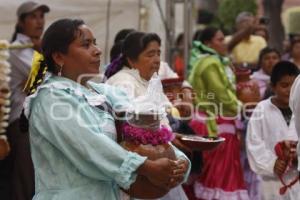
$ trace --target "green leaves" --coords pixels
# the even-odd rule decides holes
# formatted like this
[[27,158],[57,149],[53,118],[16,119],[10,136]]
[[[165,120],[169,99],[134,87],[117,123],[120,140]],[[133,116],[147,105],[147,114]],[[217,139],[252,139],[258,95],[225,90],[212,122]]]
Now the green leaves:
[[218,13],[218,17],[220,21],[223,25],[224,27],[227,31],[231,31],[234,27],[235,23],[235,19],[237,15],[241,12],[246,11],[253,13],[255,16],[257,9],[257,5],[255,0],[221,0],[219,6]]

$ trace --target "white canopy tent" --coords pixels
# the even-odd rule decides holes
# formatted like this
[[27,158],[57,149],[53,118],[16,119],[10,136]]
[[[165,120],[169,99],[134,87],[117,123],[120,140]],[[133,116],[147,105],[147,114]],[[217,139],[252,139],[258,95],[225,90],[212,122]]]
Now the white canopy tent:
[[[37,2],[47,4],[51,10],[46,16],[46,27],[52,22],[61,18],[82,18],[93,30],[99,46],[103,52],[103,60],[102,64],[106,64],[103,62],[108,62],[108,54],[112,44],[115,35],[120,29],[127,28],[134,28],[139,30],[158,33],[162,39],[162,48],[164,51],[165,31],[165,27],[158,8],[157,3],[159,3],[165,19],[166,17],[166,2],[169,0],[158,0],[156,3],[155,0],[88,0],[84,1],[80,0],[36,0]],[[12,34],[17,20],[16,13],[17,7],[25,0],[0,0],[1,4],[0,15],[0,39],[5,39],[10,40]],[[175,9],[174,22],[175,20],[175,36],[184,30],[183,17],[183,4],[176,4]]]

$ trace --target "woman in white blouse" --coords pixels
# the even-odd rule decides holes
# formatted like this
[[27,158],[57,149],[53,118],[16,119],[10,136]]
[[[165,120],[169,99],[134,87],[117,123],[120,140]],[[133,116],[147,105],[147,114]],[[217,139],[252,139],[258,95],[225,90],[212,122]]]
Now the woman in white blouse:
[[[160,67],[160,57],[161,51],[160,49],[161,41],[158,35],[154,33],[133,32],[128,35],[125,39],[122,46],[122,53],[117,60],[115,60],[108,68],[105,74],[108,79],[105,83],[112,85],[117,86],[125,90],[128,95],[132,98],[134,98],[145,95],[149,84],[149,81],[154,73],[159,71]],[[178,186],[172,190],[164,197],[162,199],[182,200],[186,200],[187,198],[181,186]],[[162,94],[164,96],[164,100],[160,103],[163,105],[170,104],[166,96]],[[184,156],[180,156],[184,159],[188,159]]]

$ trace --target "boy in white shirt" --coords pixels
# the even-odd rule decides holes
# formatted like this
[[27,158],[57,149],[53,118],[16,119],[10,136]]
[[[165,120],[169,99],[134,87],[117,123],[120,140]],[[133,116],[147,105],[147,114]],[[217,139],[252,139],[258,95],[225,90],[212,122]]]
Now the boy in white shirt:
[[[299,199],[300,193],[300,185],[298,181],[290,187],[285,187],[278,177],[282,177],[283,181],[286,185],[290,184],[293,180],[297,179],[298,175],[296,166],[292,165],[288,160],[296,159],[295,153],[295,148],[291,148],[292,144],[299,140],[298,138],[291,109],[289,107],[289,96],[291,87],[295,79],[299,73],[297,66],[290,62],[283,61],[276,64],[273,69],[271,76],[272,89],[275,95],[266,100],[260,102],[255,109],[250,119],[247,130],[246,145],[247,153],[251,169],[262,177],[262,200],[295,200]],[[287,151],[286,159],[282,158],[276,154],[275,147],[279,142],[283,142],[284,147]],[[286,192],[283,191],[287,188]]]

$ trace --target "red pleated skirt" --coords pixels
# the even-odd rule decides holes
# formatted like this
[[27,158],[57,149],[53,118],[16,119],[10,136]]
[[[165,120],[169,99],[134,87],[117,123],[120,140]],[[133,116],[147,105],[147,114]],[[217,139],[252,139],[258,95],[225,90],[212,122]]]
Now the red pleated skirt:
[[[201,173],[193,185],[195,197],[199,199],[212,200],[216,199],[225,200],[248,200],[249,198],[245,185],[242,167],[240,160],[240,142],[236,133],[236,120],[229,120],[219,117],[217,120],[218,132],[218,136],[226,139],[225,141],[213,150],[203,152],[203,159],[204,165]],[[198,117],[195,117],[190,123],[190,125],[196,133],[200,135],[207,134],[207,131],[204,118],[205,113],[198,113]]]

